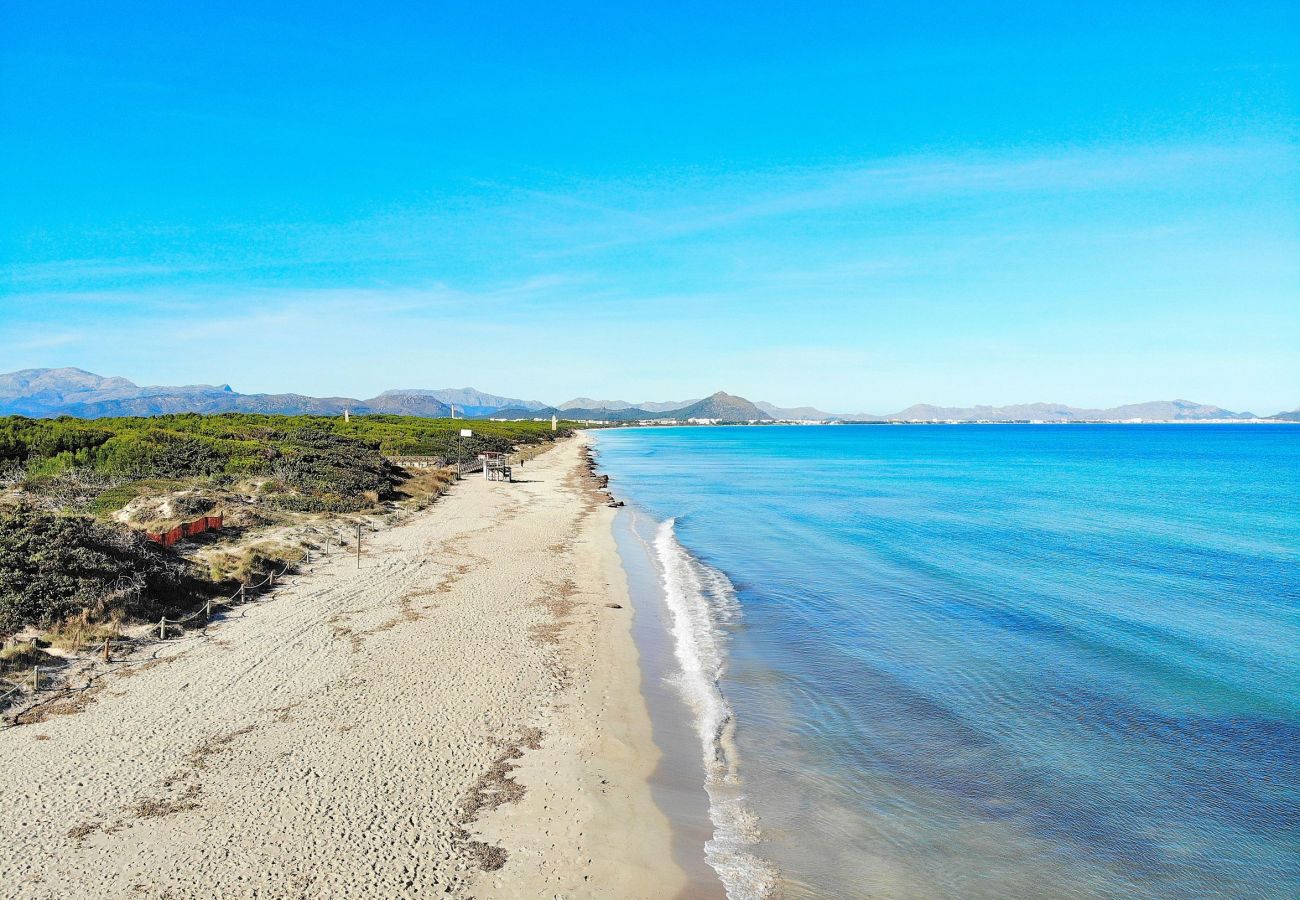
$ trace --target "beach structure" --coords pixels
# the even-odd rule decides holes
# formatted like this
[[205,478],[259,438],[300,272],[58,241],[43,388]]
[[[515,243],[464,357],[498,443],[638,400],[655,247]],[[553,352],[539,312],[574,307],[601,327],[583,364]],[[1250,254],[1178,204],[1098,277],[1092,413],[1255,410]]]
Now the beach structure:
[[500,452],[489,451],[481,454],[477,457],[483,462],[483,470],[485,479],[491,481],[504,481],[508,482],[512,480],[512,473],[507,454]]

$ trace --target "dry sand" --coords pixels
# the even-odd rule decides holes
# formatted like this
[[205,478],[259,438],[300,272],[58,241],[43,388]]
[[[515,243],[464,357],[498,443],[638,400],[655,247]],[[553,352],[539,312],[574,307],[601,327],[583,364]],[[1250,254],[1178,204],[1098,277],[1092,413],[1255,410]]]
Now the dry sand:
[[334,555],[274,595],[196,634],[160,646],[158,661],[105,677],[80,711],[0,731],[0,895],[25,898],[196,897],[674,897],[684,880],[671,858],[669,823],[652,801],[647,779],[657,763],[630,628],[631,612],[610,526],[613,512],[592,495],[576,438],[528,463],[513,486],[470,479],[429,510],[368,539],[360,570],[352,557]]

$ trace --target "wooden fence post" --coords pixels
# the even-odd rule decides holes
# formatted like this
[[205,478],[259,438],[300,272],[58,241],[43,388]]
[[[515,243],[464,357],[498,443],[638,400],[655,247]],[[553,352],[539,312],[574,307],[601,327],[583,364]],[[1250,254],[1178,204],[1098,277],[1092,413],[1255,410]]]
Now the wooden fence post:
[[110,648],[110,644],[111,638],[106,637],[104,641],[103,652],[103,661],[106,663],[111,661]]
[[39,690],[39,665],[33,665],[33,690],[34,692]]
[[160,619],[159,628],[159,640],[165,640],[166,630],[166,618],[165,616]]

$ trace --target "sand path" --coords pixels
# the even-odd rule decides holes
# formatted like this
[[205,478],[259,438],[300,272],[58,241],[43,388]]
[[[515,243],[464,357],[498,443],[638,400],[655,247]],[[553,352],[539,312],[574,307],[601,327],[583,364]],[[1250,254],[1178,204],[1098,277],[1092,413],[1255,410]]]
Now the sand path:
[[190,897],[673,897],[683,880],[671,857],[667,821],[651,800],[646,780],[657,760],[639,684],[626,590],[610,530],[611,510],[595,502],[581,467],[579,440],[569,441],[526,465],[513,486],[470,479],[426,512],[368,539],[360,569],[351,557],[333,556],[274,595],[196,635],[163,645],[158,663],[108,677],[83,711],[0,732],[0,896],[25,898]]

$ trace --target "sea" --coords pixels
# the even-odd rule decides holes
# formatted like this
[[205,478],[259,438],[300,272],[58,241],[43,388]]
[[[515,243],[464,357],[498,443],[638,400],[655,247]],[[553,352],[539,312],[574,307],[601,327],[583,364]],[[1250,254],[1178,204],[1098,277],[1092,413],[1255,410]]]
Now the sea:
[[1181,425],[910,425],[623,428],[595,432],[598,463],[621,500],[628,570],[650,573],[633,584],[636,606],[664,627],[650,671],[689,719],[690,766],[707,820],[698,851],[731,898],[1300,898],[1300,425]]

